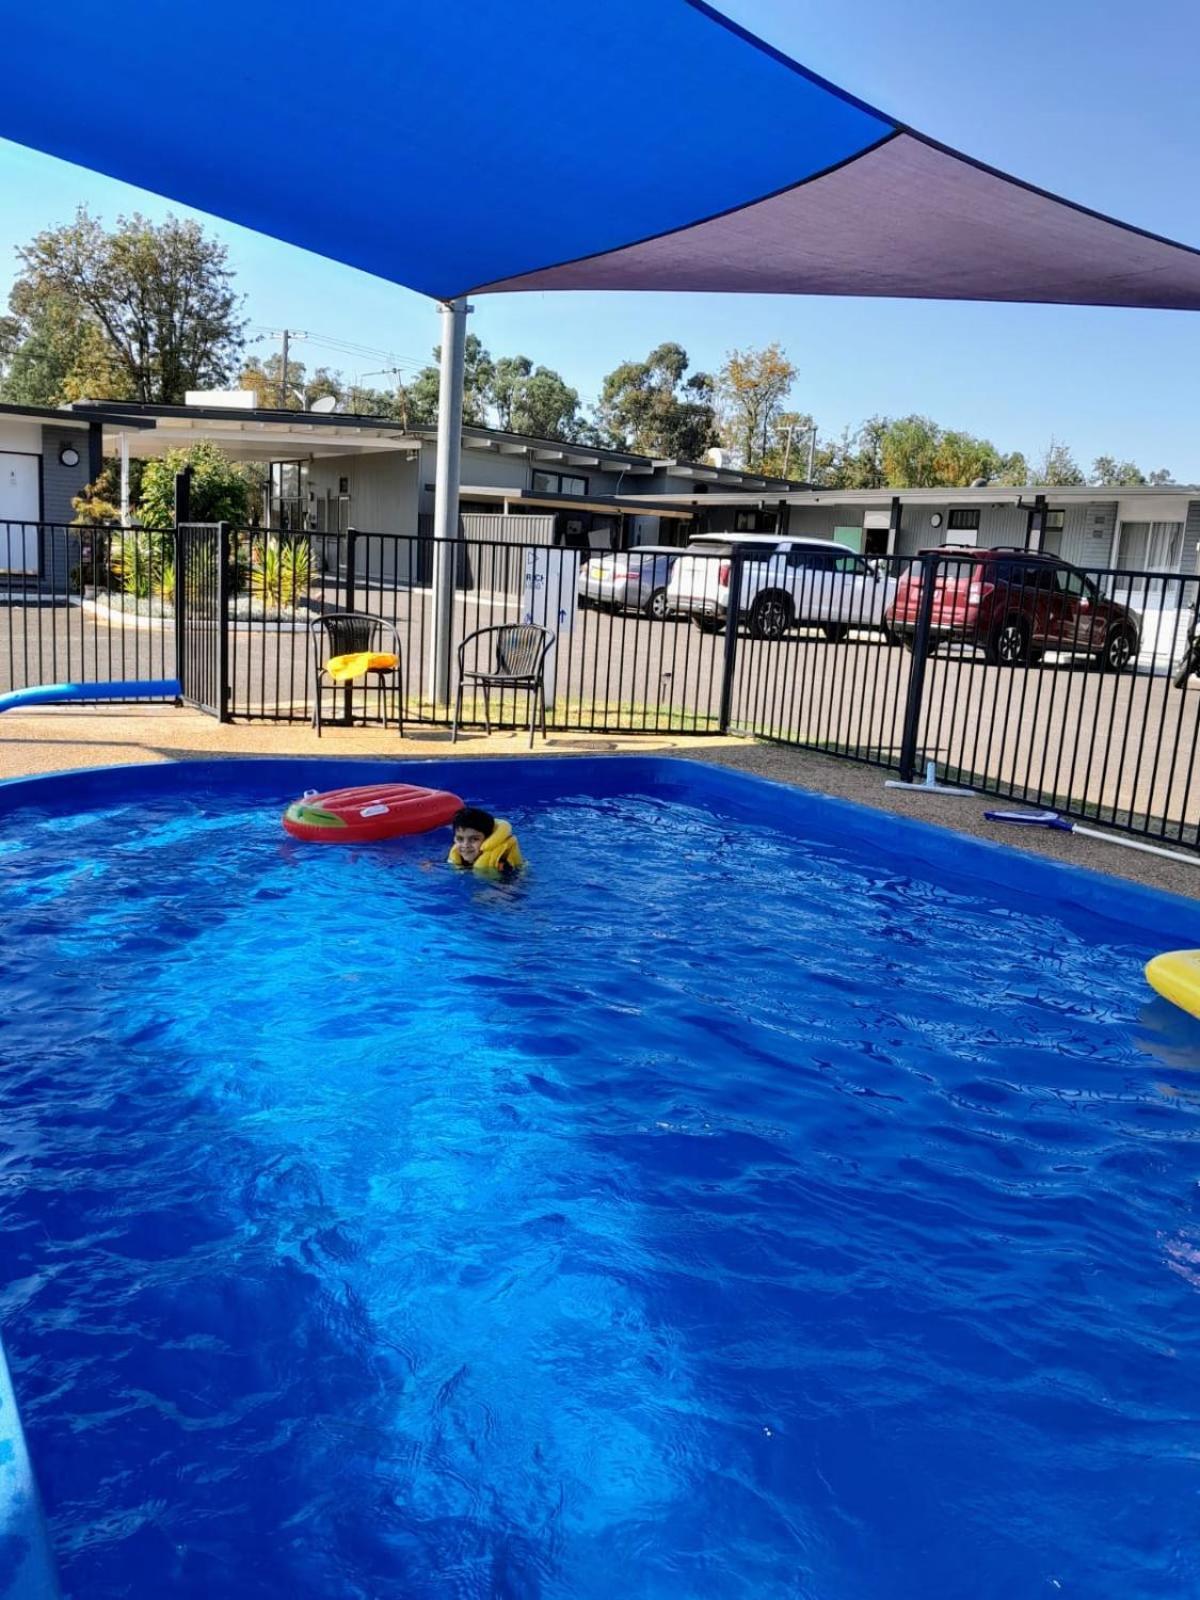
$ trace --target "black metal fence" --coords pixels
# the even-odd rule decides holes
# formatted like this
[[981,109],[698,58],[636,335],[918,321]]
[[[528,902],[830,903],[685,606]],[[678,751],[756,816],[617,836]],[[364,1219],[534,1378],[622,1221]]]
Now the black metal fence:
[[[906,779],[919,779],[931,762],[941,781],[1096,821],[1159,841],[1197,847],[1200,818],[1200,675],[1200,652],[1192,648],[1200,578],[1176,574],[1076,568],[1010,551],[979,550],[974,557],[939,553],[864,563],[872,575],[825,572],[797,591],[800,610],[833,623],[794,627],[764,651],[738,640],[731,692],[731,728],[748,734],[891,768]],[[752,606],[757,583],[753,564],[740,592],[743,615]]]
[[0,522],[0,692],[53,682],[95,682],[174,677],[175,648],[172,630],[175,551],[174,532],[72,526],[63,524]]
[[[406,724],[449,725],[461,668],[488,666],[483,628],[533,617],[555,632],[547,693],[550,729],[583,734],[748,734],[918,777],[932,761],[941,779],[1189,847],[1200,847],[1200,674],[1200,646],[1192,647],[1200,577],[1071,567],[1008,550],[866,560],[836,546],[800,544],[774,552],[712,545],[622,582],[620,556],[583,576],[578,555],[533,544],[460,539],[441,547],[424,532],[323,534],[187,525],[175,533],[38,526],[38,570],[0,576],[0,690],[47,682],[179,676],[190,702],[222,717],[302,723],[311,721],[321,656],[311,625],[320,616],[350,610],[380,617],[397,630]],[[325,688],[324,721],[363,716],[362,688]],[[511,694],[491,700],[494,725],[524,725],[525,697]],[[484,706],[468,691],[462,708],[466,726],[482,724]]]

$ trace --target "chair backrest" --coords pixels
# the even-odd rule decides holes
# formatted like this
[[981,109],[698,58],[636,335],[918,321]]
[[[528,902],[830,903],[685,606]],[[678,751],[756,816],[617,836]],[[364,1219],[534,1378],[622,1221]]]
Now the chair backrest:
[[310,624],[310,631],[316,663],[318,667],[331,658],[341,655],[375,650],[385,643],[393,653],[399,653],[398,635],[393,624],[386,619],[362,613],[329,613],[314,619]]
[[554,642],[554,634],[537,624],[524,623],[500,626],[496,630],[495,656],[497,672],[507,676],[522,677],[536,677],[541,671],[545,656]]

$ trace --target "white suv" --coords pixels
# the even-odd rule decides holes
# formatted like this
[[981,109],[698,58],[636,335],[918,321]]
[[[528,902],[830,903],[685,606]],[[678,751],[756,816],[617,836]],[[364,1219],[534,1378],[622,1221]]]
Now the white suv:
[[668,587],[667,609],[689,617],[703,630],[714,631],[725,623],[735,545],[741,554],[742,570],[739,611],[753,637],[780,639],[795,625],[819,625],[831,642],[842,642],[854,628],[887,631],[884,619],[897,585],[860,556],[830,540],[715,533],[693,540],[674,566]]

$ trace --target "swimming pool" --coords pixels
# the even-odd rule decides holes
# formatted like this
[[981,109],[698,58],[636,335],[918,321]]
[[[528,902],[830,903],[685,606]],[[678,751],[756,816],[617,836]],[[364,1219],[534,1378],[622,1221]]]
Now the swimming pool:
[[3,1333],[66,1594],[76,1595],[692,1597],[1181,1596],[1196,1593],[1200,1364],[1200,1108],[1197,1039],[1140,981],[1154,950],[1200,941],[1200,906],[705,766],[655,759],[409,765],[404,774],[492,804],[513,820],[533,867],[514,883],[488,884],[444,868],[431,839],[347,849],[296,845],[278,827],[282,803],[304,789],[379,777],[379,763],[240,761],[117,771],[0,787],[6,910],[0,1198]]

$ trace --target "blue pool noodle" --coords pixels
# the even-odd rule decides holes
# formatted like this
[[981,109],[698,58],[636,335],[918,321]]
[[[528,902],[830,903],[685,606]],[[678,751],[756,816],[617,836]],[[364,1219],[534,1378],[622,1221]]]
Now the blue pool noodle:
[[64,683],[36,686],[0,695],[0,713],[22,707],[69,702],[150,698],[178,698],[181,694],[181,685],[178,679],[103,682],[87,684]]

